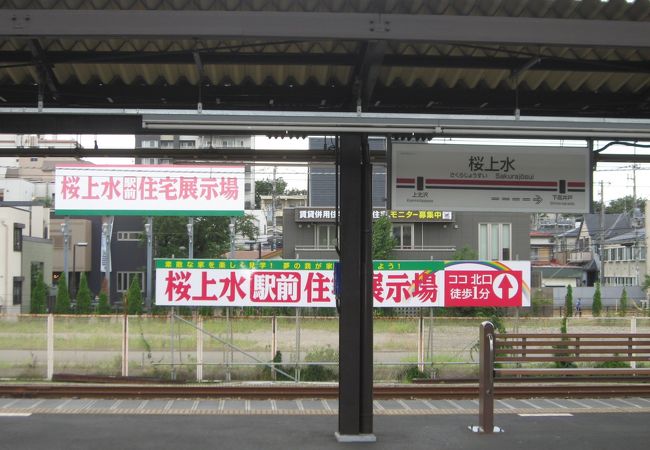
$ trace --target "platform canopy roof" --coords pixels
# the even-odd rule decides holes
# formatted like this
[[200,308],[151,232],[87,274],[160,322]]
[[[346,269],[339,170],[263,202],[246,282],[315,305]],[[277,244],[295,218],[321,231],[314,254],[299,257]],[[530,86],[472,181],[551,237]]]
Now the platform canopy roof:
[[549,0],[52,0],[0,0],[0,108],[65,108],[229,111],[234,110],[408,114],[507,115],[592,118],[596,117],[650,119],[650,0]]

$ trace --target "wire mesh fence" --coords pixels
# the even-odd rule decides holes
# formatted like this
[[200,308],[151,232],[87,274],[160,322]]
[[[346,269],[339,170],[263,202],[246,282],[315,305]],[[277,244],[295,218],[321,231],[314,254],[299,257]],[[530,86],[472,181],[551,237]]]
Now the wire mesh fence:
[[[311,381],[337,381],[339,347],[339,323],[336,317],[302,317],[298,314],[294,316],[245,316],[183,317],[170,314],[163,316],[78,316],[40,315],[0,316],[0,377],[12,379],[49,379],[54,374],[146,377],[161,380],[198,381],[290,380]],[[479,324],[486,318],[428,317],[375,317],[373,340],[374,378],[378,381],[398,381],[413,378],[442,378],[475,377],[477,373],[477,349]],[[598,318],[584,316],[568,318],[566,331],[580,333],[650,333],[650,316],[611,316]],[[508,332],[535,333],[560,333],[562,317],[507,317],[500,319]]]

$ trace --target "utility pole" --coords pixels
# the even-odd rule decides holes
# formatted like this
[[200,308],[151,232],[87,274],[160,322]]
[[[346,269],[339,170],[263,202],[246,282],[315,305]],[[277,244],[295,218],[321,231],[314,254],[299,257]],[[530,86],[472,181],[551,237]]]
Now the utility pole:
[[152,291],[152,276],[153,270],[152,266],[153,258],[153,217],[148,215],[146,224],[144,224],[146,234],[147,244],[147,262],[146,269],[147,273],[146,286],[146,297],[145,301],[146,305],[146,311],[151,314],[152,300],[153,296]]
[[272,219],[272,223],[273,231],[271,243],[271,248],[273,251],[276,250],[276,214],[275,210],[276,200],[276,182],[277,166],[273,166],[272,190],[272,203],[271,207]]
[[604,183],[601,179],[600,186],[601,207],[600,224],[600,282],[601,286],[604,286],[604,267],[603,254],[604,250],[605,230],[605,215],[604,192]]

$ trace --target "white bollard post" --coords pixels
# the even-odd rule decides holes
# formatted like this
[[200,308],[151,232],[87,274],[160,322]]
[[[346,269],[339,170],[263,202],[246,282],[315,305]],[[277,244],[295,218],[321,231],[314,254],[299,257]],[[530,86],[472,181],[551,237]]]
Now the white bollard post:
[[47,319],[47,378],[50,382],[53,378],[54,366],[54,314],[48,314]]
[[122,327],[122,363],[121,372],[123,377],[128,377],[128,370],[129,348],[128,342],[129,332],[128,328],[129,324],[128,314],[124,314],[123,318]]
[[203,317],[199,314],[197,314],[197,338],[196,357],[197,361],[196,372],[197,382],[203,382],[203,361],[204,363],[203,345],[204,341],[203,336]]

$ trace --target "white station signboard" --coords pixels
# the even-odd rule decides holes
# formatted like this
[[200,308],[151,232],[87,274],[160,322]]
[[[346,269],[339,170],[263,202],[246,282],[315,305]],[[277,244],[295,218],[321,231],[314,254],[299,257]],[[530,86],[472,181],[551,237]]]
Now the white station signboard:
[[590,165],[589,150],[585,147],[535,147],[484,145],[430,144],[413,144],[393,143],[391,158],[391,210],[429,209],[436,210],[513,212],[560,212],[589,213],[590,191]]
[[234,216],[243,215],[244,207],[244,166],[238,166],[125,165],[57,165],[55,174],[56,206],[56,213],[60,215],[134,215],[153,216],[157,215],[200,216]]

